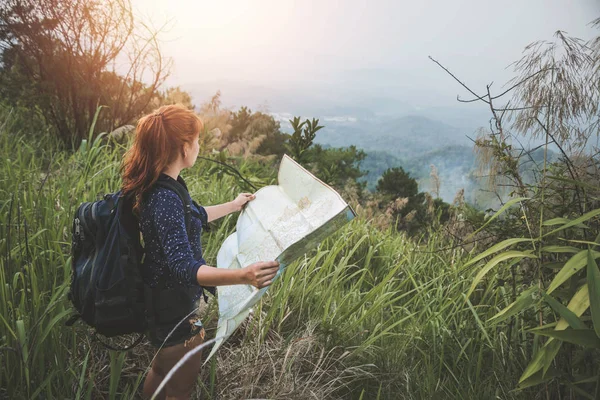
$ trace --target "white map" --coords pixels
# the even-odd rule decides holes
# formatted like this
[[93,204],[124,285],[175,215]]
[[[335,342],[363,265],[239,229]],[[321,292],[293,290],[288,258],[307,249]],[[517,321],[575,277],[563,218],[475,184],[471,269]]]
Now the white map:
[[[256,198],[247,204],[237,220],[236,231],[227,238],[222,245],[217,256],[217,268],[239,269],[258,261],[278,260],[281,264],[275,279],[282,273],[286,266],[312,249],[316,248],[320,242],[355,216],[353,211],[337,192],[314,176],[285,154],[281,162],[278,174],[278,185],[263,187],[255,193]],[[217,340],[205,363],[244,320],[268,288],[257,289],[249,285],[218,286],[219,321],[216,334]]]

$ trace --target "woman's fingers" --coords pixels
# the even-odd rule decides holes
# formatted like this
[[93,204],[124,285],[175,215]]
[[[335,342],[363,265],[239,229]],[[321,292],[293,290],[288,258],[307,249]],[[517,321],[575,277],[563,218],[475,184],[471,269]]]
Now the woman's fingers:
[[264,261],[262,262],[257,262],[250,266],[249,267],[252,271],[253,274],[252,285],[258,288],[264,287],[271,283],[273,279],[277,273],[279,268],[279,261]]
[[274,278],[277,273],[277,269],[273,270],[257,275],[257,280],[262,281],[270,280],[270,279]]
[[279,262],[277,261],[263,261],[258,263],[261,267],[262,268],[279,267]]
[[263,272],[267,271],[276,270],[279,268],[279,263],[275,263],[277,264],[264,264],[259,266],[259,272]]
[[236,211],[240,211],[245,207],[247,203],[255,199],[256,195],[249,193],[240,193],[233,202]]
[[259,281],[259,283],[260,287],[264,287],[269,285],[271,284],[273,279],[276,275],[277,271],[277,269],[276,269],[260,277],[258,281]]
[[279,262],[275,261],[262,261],[264,262],[259,262],[255,263],[256,267],[257,267],[258,271],[263,272],[261,271],[266,271],[279,268]]
[[261,277],[263,278],[258,279],[258,284],[263,287],[267,285],[267,282],[271,283],[275,275],[274,274],[270,276]]

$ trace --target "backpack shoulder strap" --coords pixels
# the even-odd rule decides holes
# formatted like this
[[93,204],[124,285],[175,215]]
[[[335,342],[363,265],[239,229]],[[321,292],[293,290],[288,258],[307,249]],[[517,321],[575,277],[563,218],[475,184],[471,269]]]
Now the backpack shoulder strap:
[[184,213],[186,228],[189,236],[190,235],[191,221],[191,213],[192,215],[191,203],[189,199],[189,195],[186,189],[180,183],[176,181],[166,180],[159,180],[155,184],[162,187],[169,189],[175,192],[181,199],[183,203],[184,207]]

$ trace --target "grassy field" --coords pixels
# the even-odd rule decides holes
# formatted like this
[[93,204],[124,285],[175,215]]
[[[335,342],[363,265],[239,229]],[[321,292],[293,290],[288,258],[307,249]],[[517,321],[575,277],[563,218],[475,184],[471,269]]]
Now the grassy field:
[[[360,216],[284,272],[248,320],[224,346],[199,376],[197,396],[204,399],[240,399],[253,398],[298,399],[354,398],[359,399],[494,399],[536,398],[537,389],[531,392],[514,391],[519,377],[530,359],[532,350],[523,327],[510,323],[491,327],[485,322],[513,300],[491,275],[470,300],[465,297],[478,270],[463,266],[472,256],[445,240],[439,232],[430,232],[428,241],[378,229]],[[66,296],[70,279],[70,248],[72,215],[80,202],[95,200],[98,195],[119,190],[119,163],[125,147],[96,144],[76,153],[61,151],[52,139],[26,137],[7,115],[0,116],[0,398],[18,399],[41,398],[137,398],[154,350],[146,343],[127,353],[108,351],[96,342],[87,327],[79,323],[72,327],[64,326],[72,311]],[[214,166],[200,160],[193,169],[184,171],[193,199],[207,205],[231,200],[241,189],[234,177],[207,172]],[[214,264],[219,245],[234,228],[235,216],[228,216],[202,238],[207,262]],[[239,169],[261,185],[272,183],[273,172],[247,162]],[[203,312],[209,338],[216,326],[216,302],[213,298]]]

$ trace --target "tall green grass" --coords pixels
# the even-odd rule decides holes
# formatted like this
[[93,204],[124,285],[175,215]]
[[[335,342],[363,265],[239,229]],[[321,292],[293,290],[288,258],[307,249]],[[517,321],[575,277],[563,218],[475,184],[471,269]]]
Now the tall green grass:
[[[499,281],[489,276],[474,304],[465,296],[478,270],[464,264],[472,257],[444,240],[440,233],[431,232],[426,240],[377,229],[359,217],[306,257],[289,266],[248,319],[199,376],[198,393],[205,398],[234,399],[256,397],[278,398],[443,399],[533,398],[532,393],[512,391],[531,354],[523,328],[511,327],[521,334],[522,342],[509,341],[507,328],[488,325],[486,321],[513,301]],[[13,125],[9,116],[1,115],[0,126],[0,398],[136,398],[153,353],[151,346],[145,344],[126,354],[109,351],[95,343],[85,325],[65,326],[71,310],[66,294],[71,275],[69,257],[72,216],[79,203],[118,189],[120,160],[125,148],[97,141],[74,153],[63,152],[51,138],[31,139]],[[231,200],[242,189],[234,177],[207,173],[213,166],[200,160],[193,169],[184,172],[193,198],[203,204],[214,204]],[[235,216],[228,216],[202,237],[207,261],[214,264],[220,243],[234,230]],[[240,163],[241,173],[253,175],[253,182],[270,184],[274,173],[248,161]],[[214,299],[204,318],[210,338],[216,324],[216,307]]]

